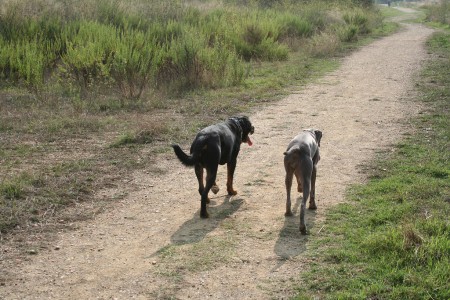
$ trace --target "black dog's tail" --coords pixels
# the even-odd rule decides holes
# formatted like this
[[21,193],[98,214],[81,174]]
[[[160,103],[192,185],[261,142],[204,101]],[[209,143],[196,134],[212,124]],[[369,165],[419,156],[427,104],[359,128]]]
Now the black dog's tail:
[[172,146],[176,155],[183,165],[188,166],[194,166],[198,161],[198,155],[194,155],[198,152],[194,152],[194,154],[192,155],[188,155],[181,149],[179,145],[175,144],[172,145]]

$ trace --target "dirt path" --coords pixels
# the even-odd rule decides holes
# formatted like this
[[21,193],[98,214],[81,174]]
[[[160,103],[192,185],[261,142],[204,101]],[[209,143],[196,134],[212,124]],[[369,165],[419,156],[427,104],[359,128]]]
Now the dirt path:
[[[323,224],[325,209],[343,200],[344,191],[349,184],[363,181],[365,176],[357,171],[360,164],[372,158],[376,150],[384,149],[401,137],[406,128],[401,121],[421,109],[411,100],[413,89],[412,79],[427,56],[423,43],[433,31],[420,25],[405,25],[405,29],[394,35],[375,42],[345,59],[341,68],[295,94],[250,116],[255,126],[254,147],[243,145],[237,166],[235,186],[240,194],[229,199],[225,196],[225,167],[220,169],[218,185],[222,188],[209,207],[211,218],[207,220],[199,219],[199,202],[194,171],[183,167],[172,154],[162,158],[157,168],[170,171],[158,177],[145,173],[136,173],[134,179],[137,188],[113,209],[80,226],[79,230],[61,233],[55,245],[35,256],[28,262],[19,264],[14,272],[17,278],[0,287],[0,299],[200,299],[254,299],[285,298],[293,294],[292,287],[300,283],[299,272],[309,263],[303,254],[308,248],[308,242],[316,237]],[[298,208],[294,218],[284,218],[285,199],[283,158],[282,154],[291,138],[303,128],[316,127],[323,130],[317,187],[318,212],[307,212],[307,224],[311,234],[301,237],[298,230]]]

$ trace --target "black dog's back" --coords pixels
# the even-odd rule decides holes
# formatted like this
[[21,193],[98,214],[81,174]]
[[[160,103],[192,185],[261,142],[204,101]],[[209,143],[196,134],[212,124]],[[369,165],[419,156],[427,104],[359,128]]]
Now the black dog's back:
[[202,164],[209,163],[203,160],[209,160],[218,155],[220,155],[220,150],[217,145],[220,145],[220,136],[208,127],[207,130],[204,129],[198,133],[191,146],[190,151],[190,155],[188,155],[176,144],[172,145],[176,155],[181,162],[186,166],[190,167],[200,163]]

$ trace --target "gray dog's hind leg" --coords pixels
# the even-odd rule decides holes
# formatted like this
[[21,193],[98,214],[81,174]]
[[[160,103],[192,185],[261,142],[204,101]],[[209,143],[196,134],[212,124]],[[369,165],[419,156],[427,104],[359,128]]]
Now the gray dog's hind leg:
[[300,194],[301,193],[303,192],[302,183],[301,177],[302,179],[301,169],[302,168],[298,167],[295,169],[295,173],[294,173],[296,177],[297,181],[297,190]]
[[286,204],[286,209],[285,216],[291,216],[293,215],[291,209],[291,190],[294,172],[294,170],[288,166],[285,166],[286,170],[285,184],[286,188],[287,197]]
[[311,178],[311,189],[309,205],[309,209],[317,209],[317,207],[315,201],[315,187],[316,177],[317,167],[315,164],[313,167],[313,170]]
[[311,180],[313,169],[313,163],[311,159],[309,158],[305,158],[302,162],[302,171],[301,169],[302,176],[303,196],[300,209],[300,225],[299,229],[302,234],[306,234],[305,213],[305,209],[306,203],[310,195],[311,185]]

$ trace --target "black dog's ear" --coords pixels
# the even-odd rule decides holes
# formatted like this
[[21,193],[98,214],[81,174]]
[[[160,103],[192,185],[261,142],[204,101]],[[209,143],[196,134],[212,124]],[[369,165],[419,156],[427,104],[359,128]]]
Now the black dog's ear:
[[320,143],[322,136],[322,132],[319,130],[314,130],[315,136],[316,136],[316,140],[318,144],[319,148],[320,147]]

